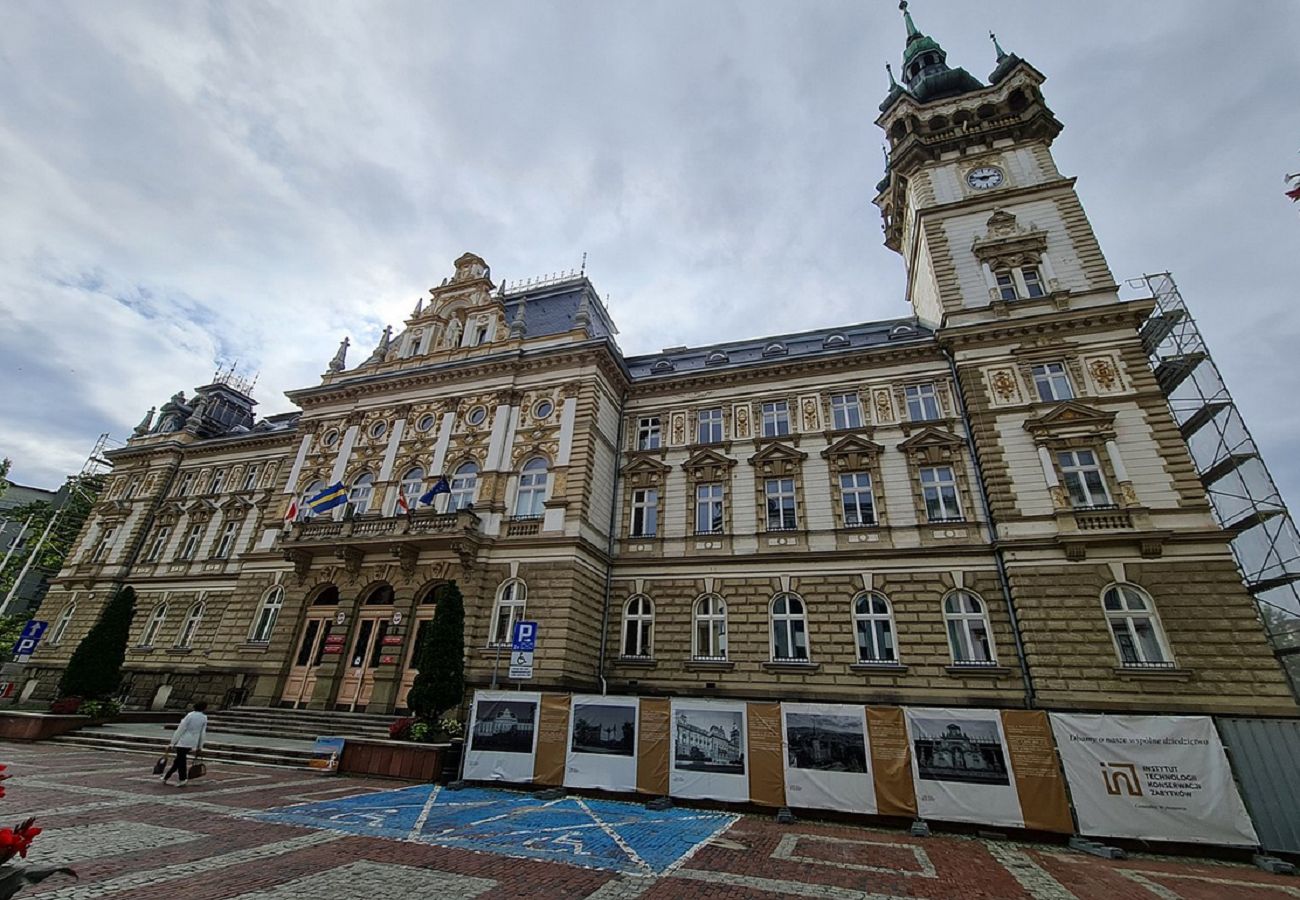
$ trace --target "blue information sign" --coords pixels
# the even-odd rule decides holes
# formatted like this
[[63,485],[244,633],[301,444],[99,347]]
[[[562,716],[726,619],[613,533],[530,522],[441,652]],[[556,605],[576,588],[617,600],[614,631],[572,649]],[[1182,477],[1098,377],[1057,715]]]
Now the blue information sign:
[[535,621],[519,621],[514,624],[512,639],[512,651],[535,651],[538,626]]
[[20,659],[26,659],[34,651],[43,635],[48,628],[48,621],[30,620],[26,624],[13,649],[13,654]]

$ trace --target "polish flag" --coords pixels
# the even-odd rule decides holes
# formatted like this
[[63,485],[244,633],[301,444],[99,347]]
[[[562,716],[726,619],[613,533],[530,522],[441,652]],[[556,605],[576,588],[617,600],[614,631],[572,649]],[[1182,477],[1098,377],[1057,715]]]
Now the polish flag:
[[284,520],[287,523],[291,523],[295,521],[298,516],[299,508],[297,499],[296,497],[291,499],[291,501],[285,513]]
[[399,493],[397,498],[396,509],[402,514],[410,514],[410,509],[409,504],[404,494]]

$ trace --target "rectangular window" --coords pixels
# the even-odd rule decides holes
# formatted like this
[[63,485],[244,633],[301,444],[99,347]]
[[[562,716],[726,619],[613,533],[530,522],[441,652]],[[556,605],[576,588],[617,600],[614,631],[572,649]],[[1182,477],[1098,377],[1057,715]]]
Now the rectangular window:
[[188,496],[193,487],[195,476],[194,472],[187,472],[182,475],[177,492],[177,496]]
[[865,472],[845,473],[840,476],[840,483],[845,527],[862,527],[876,525],[871,478],[870,474]]
[[790,434],[788,407],[787,401],[780,401],[762,403],[762,437],[782,437]]
[[657,533],[657,511],[658,502],[657,489],[639,489],[632,492],[632,510],[631,535],[635,537],[654,537]]
[[163,525],[158,528],[154,535],[152,543],[146,559],[149,562],[154,562],[160,559],[170,536],[171,530],[170,526]]
[[765,486],[767,517],[767,531],[783,531],[794,530],[797,526],[797,512],[794,479],[790,478],[767,479]]
[[660,420],[658,416],[640,418],[638,422],[637,437],[637,450],[648,450],[659,449],[661,445],[660,426]]
[[941,418],[940,408],[934,384],[910,385],[905,388],[905,395],[910,421],[926,421]]
[[242,489],[247,492],[255,489],[260,469],[260,466],[252,465],[247,468]]
[[1048,402],[1070,400],[1074,397],[1070,381],[1064,364],[1057,362],[1034,365],[1031,369],[1034,384],[1041,401]]
[[108,528],[103,533],[96,547],[92,556],[91,561],[96,563],[104,561],[107,557],[110,551],[115,532],[115,528]]
[[832,395],[830,399],[833,425],[836,430],[861,428],[862,424],[862,416],[860,402],[856,392]]
[[1000,298],[1004,301],[1014,301],[1019,299],[1017,289],[1013,278],[1011,274],[1008,272],[996,274],[996,281]]
[[192,525],[187,532],[178,555],[178,560],[189,560],[193,559],[197,551],[203,532],[203,526],[201,523]]
[[962,515],[959,504],[954,472],[950,466],[937,466],[920,468],[920,476],[927,517],[930,522],[961,521]]
[[1023,267],[1020,271],[1029,298],[1036,298],[1045,296],[1045,292],[1038,267]]
[[1112,505],[1096,455],[1092,450],[1077,450],[1058,453],[1058,460],[1072,505],[1077,508],[1104,507]]
[[719,443],[723,441],[723,412],[721,408],[714,408],[699,411],[697,421],[697,442],[701,444],[708,444]]
[[699,534],[717,534],[723,531],[724,518],[723,513],[723,483],[701,483],[696,486],[696,509],[695,532]]
[[225,469],[216,469],[213,474],[209,493],[219,493],[223,490],[227,473]]
[[225,525],[219,538],[217,546],[213,556],[218,559],[225,559],[230,557],[238,533],[239,523],[231,521]]

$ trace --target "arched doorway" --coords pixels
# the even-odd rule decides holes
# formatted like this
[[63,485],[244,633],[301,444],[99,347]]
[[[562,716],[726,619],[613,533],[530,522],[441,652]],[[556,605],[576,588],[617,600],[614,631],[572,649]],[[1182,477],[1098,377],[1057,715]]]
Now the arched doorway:
[[328,584],[317,589],[311,600],[288,675],[285,681],[281,702],[296,708],[305,707],[311,699],[319,668],[326,653],[331,631],[335,628],[335,616],[339,601],[339,591],[336,585]]
[[436,610],[438,603],[451,586],[451,582],[434,582],[423,587],[418,595],[412,624],[409,633],[411,637],[406,652],[396,703],[397,709],[407,709],[406,699],[418,671],[417,665],[419,650]]
[[[377,582],[366,589],[361,596],[356,627],[353,633],[340,683],[336,705],[353,711],[364,708],[369,704],[374,688],[376,670],[382,665],[391,665],[389,651],[396,655],[398,648],[389,634],[392,629],[395,599],[393,587],[386,582]],[[396,638],[396,643],[400,645],[400,638]]]

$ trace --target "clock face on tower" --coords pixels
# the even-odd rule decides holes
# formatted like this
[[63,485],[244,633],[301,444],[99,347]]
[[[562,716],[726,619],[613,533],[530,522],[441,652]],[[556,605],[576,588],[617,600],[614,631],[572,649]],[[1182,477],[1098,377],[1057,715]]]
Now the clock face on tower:
[[982,166],[974,169],[967,173],[967,182],[973,188],[979,190],[994,188],[1002,184],[1004,177],[1002,170],[993,166]]

